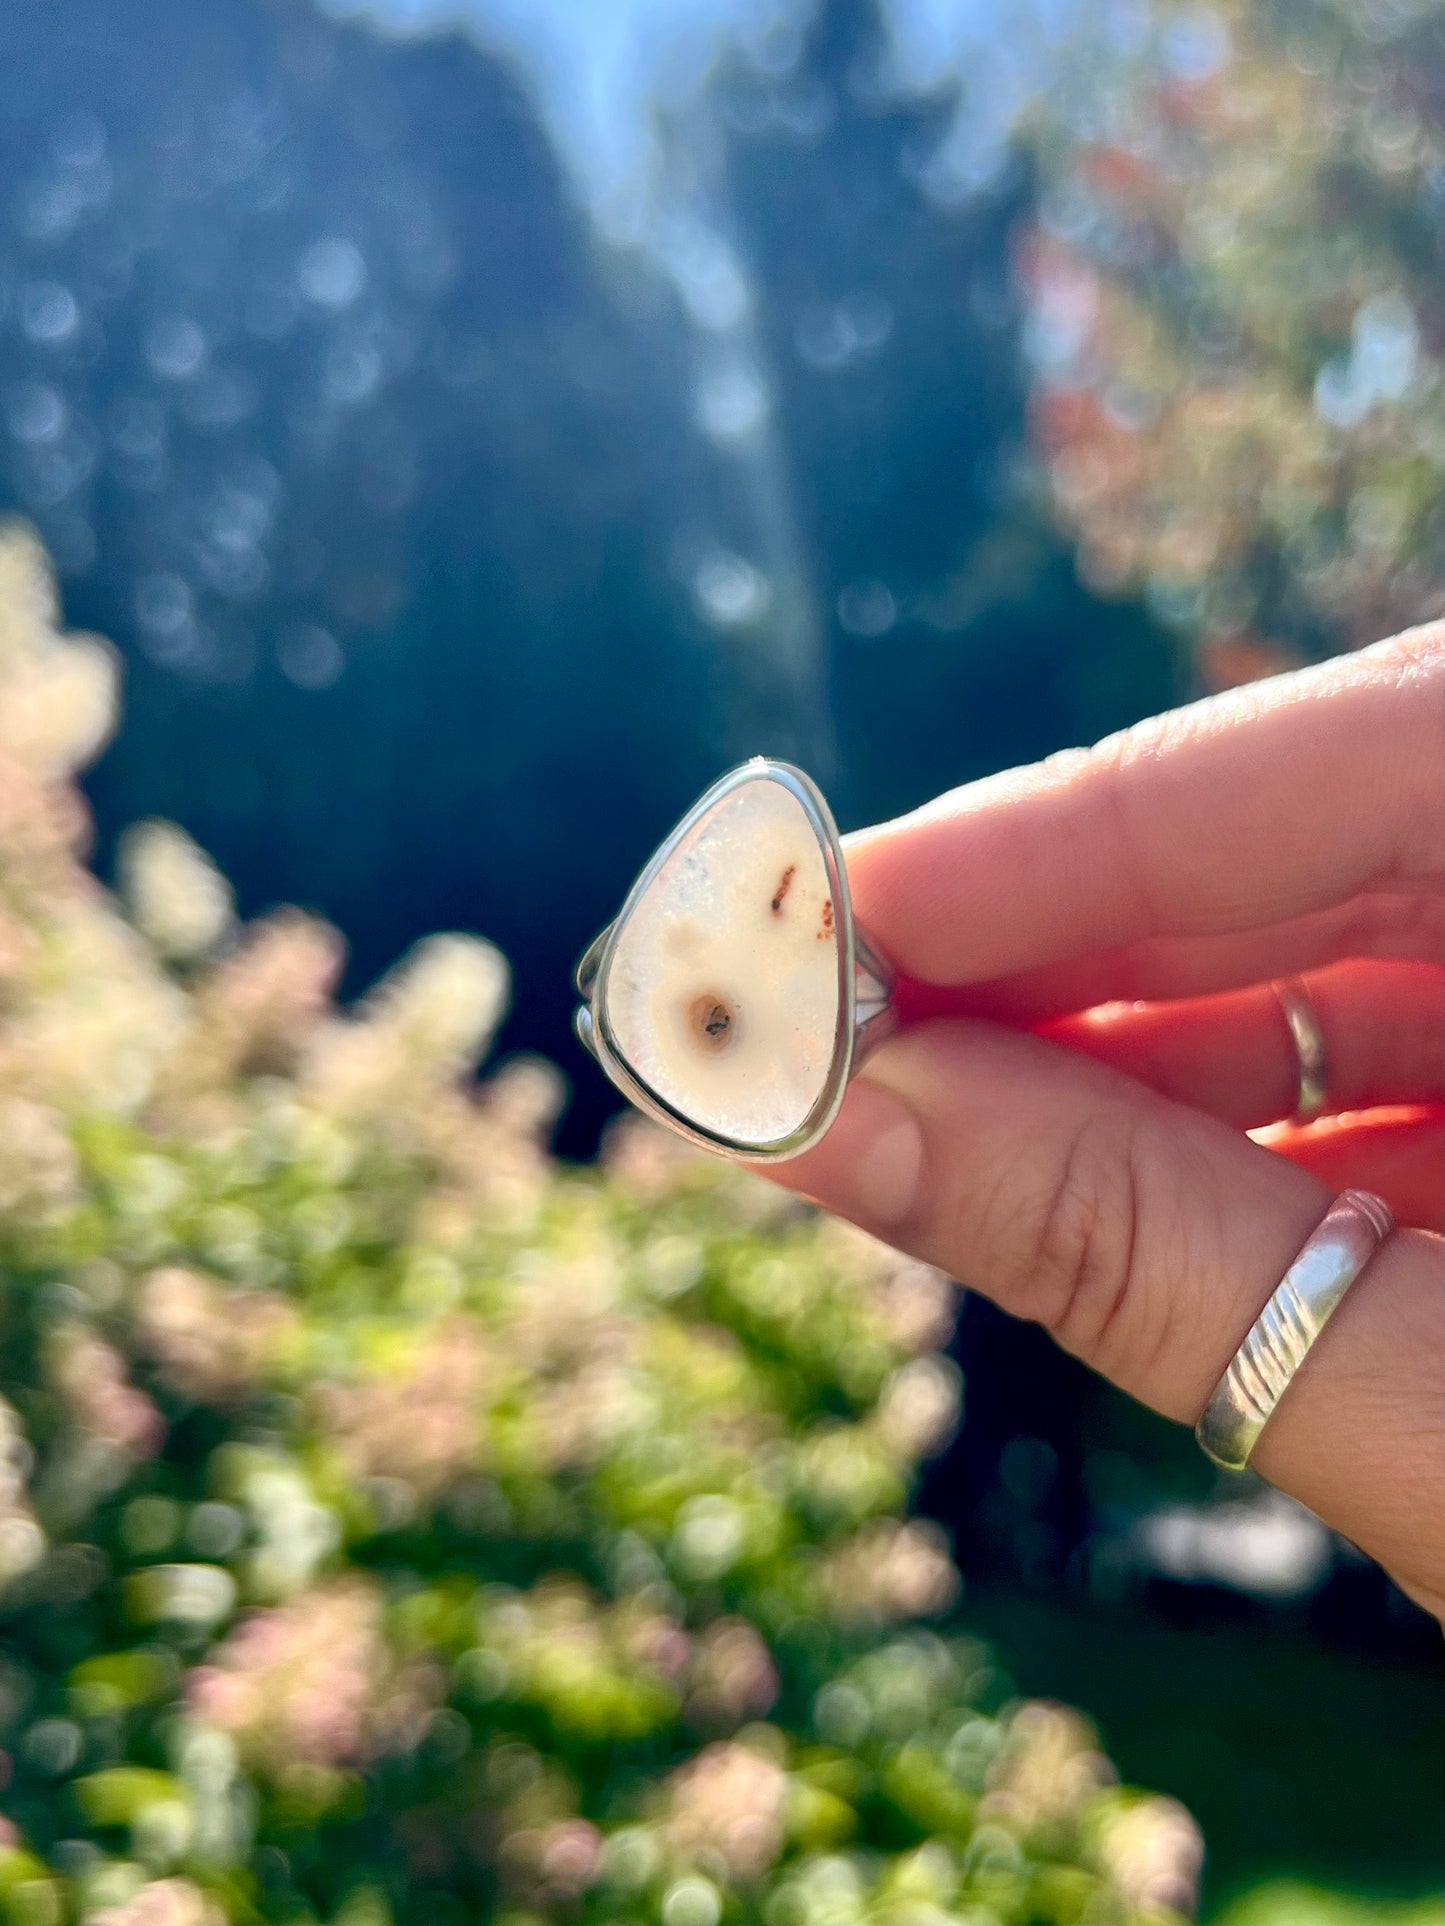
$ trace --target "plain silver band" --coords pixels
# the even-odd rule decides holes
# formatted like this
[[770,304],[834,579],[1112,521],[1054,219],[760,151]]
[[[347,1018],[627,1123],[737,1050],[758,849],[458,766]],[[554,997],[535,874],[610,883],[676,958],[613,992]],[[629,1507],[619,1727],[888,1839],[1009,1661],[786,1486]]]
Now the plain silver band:
[[1244,1470],[1255,1444],[1302,1361],[1347,1290],[1395,1226],[1392,1212],[1383,1199],[1367,1191],[1349,1190],[1340,1195],[1290,1267],[1236,1353],[1194,1430],[1199,1446],[1221,1469]]
[[897,1015],[893,1000],[891,971],[855,923],[854,934],[855,962],[855,1009],[853,1051],[849,1074],[851,1078],[872,1051],[897,1030]]
[[1297,1099],[1293,1121],[1308,1124],[1324,1112],[1328,1095],[1328,1061],[1325,1041],[1318,1014],[1305,982],[1299,975],[1275,982],[1272,986],[1288,1027],[1295,1052],[1297,1068]]

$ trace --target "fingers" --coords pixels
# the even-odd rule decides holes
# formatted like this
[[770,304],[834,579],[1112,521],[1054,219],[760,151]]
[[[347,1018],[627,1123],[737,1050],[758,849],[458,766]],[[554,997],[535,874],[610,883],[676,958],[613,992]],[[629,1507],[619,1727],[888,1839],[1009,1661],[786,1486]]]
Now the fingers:
[[1071,957],[1171,937],[1222,935],[1315,914],[1370,892],[1403,892],[1441,875],[1445,776],[1439,713],[1445,678],[1445,625],[1434,625],[1359,654],[1227,694],[1144,724],[1097,747],[968,786],[904,819],[849,840],[849,875],[859,919],[898,970],[929,984],[980,983]]
[[[962,1020],[923,1024],[886,1044],[851,1088],[838,1122],[817,1149],[769,1173],[1045,1326],[1067,1347],[1130,1393],[1176,1419],[1193,1422],[1256,1315],[1328,1205],[1330,1192],[1317,1177],[1223,1124],[1142,1088],[1109,1067],[1036,1038]],[[1352,1404],[1339,1402],[1340,1384],[1308,1359],[1286,1399],[1298,1401],[1313,1374],[1312,1420],[1292,1427],[1298,1457],[1276,1446],[1270,1475],[1320,1509],[1332,1522],[1417,1585],[1434,1584],[1429,1516],[1394,1517],[1387,1495],[1433,1477],[1439,1442],[1429,1437],[1437,1358],[1419,1346],[1394,1362],[1382,1417],[1376,1380],[1350,1379]],[[1410,1231],[1391,1242],[1389,1306],[1426,1292],[1438,1314],[1437,1252],[1430,1240]]]
[[1257,1443],[1250,1465],[1378,1560],[1411,1598],[1438,1618],[1445,1616],[1445,1561],[1441,1541],[1445,1422],[1445,1328],[1441,1292],[1441,1239],[1412,1229],[1395,1231],[1348,1292],[1304,1362]]
[[[1252,1128],[1292,1116],[1298,1101],[1298,1058],[1277,997],[1267,983],[1223,995],[1170,1003],[1103,1007],[1049,1024],[1043,1034],[1123,1071],[1169,1098],[1196,1106],[1240,1128]],[[1332,1112],[1438,1101],[1445,1086],[1445,975],[1431,964],[1348,962],[1304,979],[1326,1044],[1328,1104]]]
[[779,1169],[782,1179],[993,1297],[1007,1310],[1044,1324],[1059,1340],[1126,1390],[1175,1418],[1193,1421],[1263,1299],[1329,1200],[1319,1181],[1213,1120],[1144,1089],[1107,1066],[1034,1038],[963,1020],[923,1024],[885,1044],[851,1088],[838,1121],[819,1147]]
[[899,1001],[909,1020],[942,1015],[979,1016],[1031,1027],[1060,1016],[1115,1002],[1159,1002],[1204,996],[1318,969],[1344,959],[1440,961],[1445,949],[1445,905],[1438,885],[1418,891],[1367,894],[1322,911],[1234,934],[1152,939],[1111,950],[1089,952],[985,982],[940,986],[901,980]]
[[1438,1232],[1445,1231],[1445,1127],[1439,1107],[1390,1109],[1334,1118],[1303,1128],[1286,1125],[1269,1130],[1262,1139],[1273,1153],[1289,1158],[1334,1190],[1352,1187],[1368,1189],[1387,1199],[1399,1223]]

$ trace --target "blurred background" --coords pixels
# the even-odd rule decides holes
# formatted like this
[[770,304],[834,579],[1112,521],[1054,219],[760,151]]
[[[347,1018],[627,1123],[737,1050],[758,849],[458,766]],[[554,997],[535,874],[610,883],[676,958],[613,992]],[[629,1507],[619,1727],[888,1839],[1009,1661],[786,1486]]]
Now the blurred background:
[[[65,623],[111,637],[124,658],[124,722],[85,780],[103,877],[126,825],[156,815],[183,825],[232,880],[244,916],[297,902],[343,932],[346,994],[362,991],[427,931],[484,932],[515,972],[500,1054],[541,1053],[568,1078],[560,1151],[590,1159],[617,1099],[571,1041],[571,966],[663,831],[724,766],[759,751],[801,761],[851,828],[1198,694],[1367,642],[1445,607],[1444,30],[1433,0],[676,0],[49,0],[0,9],[0,501],[34,526],[57,566]],[[1185,1801],[1208,1838],[1207,1910],[1279,1879],[1404,1902],[1439,1889],[1442,1857],[1439,1638],[1375,1571],[1301,1512],[1254,1489],[1222,1491],[1187,1439],[1111,1394],[1040,1337],[967,1297],[952,1349],[965,1381],[965,1423],[923,1484],[922,1506],[952,1532],[969,1618],[1027,1689],[1080,1702],[1124,1771]]]

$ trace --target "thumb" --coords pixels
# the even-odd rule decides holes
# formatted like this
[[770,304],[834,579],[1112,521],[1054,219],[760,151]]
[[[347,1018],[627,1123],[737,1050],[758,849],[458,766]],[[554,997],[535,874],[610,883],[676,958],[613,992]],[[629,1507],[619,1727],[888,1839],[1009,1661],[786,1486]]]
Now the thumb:
[[[1319,1179],[1209,1116],[1165,1099],[1107,1066],[1028,1035],[957,1019],[920,1024],[883,1046],[851,1088],[837,1123],[816,1149],[767,1173],[994,1298],[1008,1311],[1043,1324],[1059,1341],[1126,1391],[1174,1419],[1193,1423],[1259,1311],[1332,1200]],[[1346,1299],[1301,1366],[1254,1454],[1260,1469],[1389,1564],[1420,1536],[1439,1538],[1435,1438],[1441,1334],[1437,1239],[1398,1231]],[[1425,1549],[1428,1590],[1438,1590],[1438,1553]]]

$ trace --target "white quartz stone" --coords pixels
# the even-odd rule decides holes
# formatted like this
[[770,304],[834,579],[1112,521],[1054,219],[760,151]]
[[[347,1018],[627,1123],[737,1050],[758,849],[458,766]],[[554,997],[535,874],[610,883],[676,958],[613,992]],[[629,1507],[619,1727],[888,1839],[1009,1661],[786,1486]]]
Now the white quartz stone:
[[777,1142],[802,1125],[824,1092],[834,1052],[839,1013],[838,920],[818,835],[792,791],[770,776],[760,775],[733,789],[691,824],[618,930],[603,990],[606,1025],[616,1049],[639,1078],[694,1124],[716,1135],[758,1147]]

